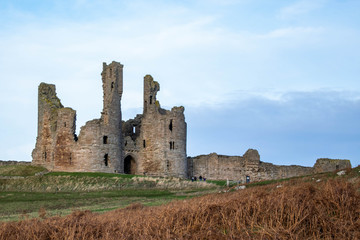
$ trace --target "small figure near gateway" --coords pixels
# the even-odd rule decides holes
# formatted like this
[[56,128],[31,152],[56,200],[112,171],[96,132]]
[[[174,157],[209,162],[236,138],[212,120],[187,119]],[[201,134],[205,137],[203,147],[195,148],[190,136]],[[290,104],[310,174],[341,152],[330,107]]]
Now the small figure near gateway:
[[103,110],[99,119],[88,121],[81,129],[78,137],[75,132],[76,120],[76,111],[62,105],[56,94],[55,85],[42,83],[38,87],[38,128],[35,148],[32,153],[32,164],[44,166],[51,171],[90,172],[98,172],[136,174],[141,174],[153,176],[166,176],[184,178],[189,177],[196,182],[196,176],[205,181],[204,175],[209,179],[228,179],[244,181],[253,181],[283,178],[310,174],[314,172],[331,171],[351,167],[350,160],[319,159],[314,167],[290,166],[279,166],[260,161],[260,156],[257,150],[250,149],[242,156],[225,156],[214,153],[195,157],[187,157],[186,151],[187,133],[187,127],[184,114],[184,107],[174,107],[170,110],[162,109],[156,97],[157,93],[160,89],[160,85],[149,75],[144,76],[144,84],[143,113],[127,121],[122,121],[121,108],[121,99],[123,91],[123,65],[114,61],[109,64],[103,63],[102,77],[103,97]]

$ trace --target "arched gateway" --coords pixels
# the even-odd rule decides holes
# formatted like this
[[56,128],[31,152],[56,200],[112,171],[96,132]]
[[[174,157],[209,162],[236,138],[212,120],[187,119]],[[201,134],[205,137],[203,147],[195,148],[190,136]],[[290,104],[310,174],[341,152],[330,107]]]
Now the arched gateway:
[[136,162],[134,158],[130,155],[129,155],[125,157],[124,162],[124,173],[127,174],[135,174],[136,172]]

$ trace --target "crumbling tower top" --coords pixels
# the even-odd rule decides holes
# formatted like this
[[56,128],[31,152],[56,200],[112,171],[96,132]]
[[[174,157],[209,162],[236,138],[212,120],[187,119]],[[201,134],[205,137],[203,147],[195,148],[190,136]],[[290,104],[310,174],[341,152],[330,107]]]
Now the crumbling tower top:
[[103,91],[103,107],[102,118],[105,124],[108,124],[110,118],[121,118],[120,103],[123,91],[123,65],[118,62],[114,61],[108,65],[104,62],[103,65],[103,70],[101,74],[102,75]]

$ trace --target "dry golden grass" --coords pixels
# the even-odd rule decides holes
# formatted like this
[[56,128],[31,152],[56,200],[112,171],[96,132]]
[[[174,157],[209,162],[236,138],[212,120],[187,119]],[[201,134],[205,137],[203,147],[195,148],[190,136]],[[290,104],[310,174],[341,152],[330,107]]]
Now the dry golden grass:
[[65,217],[53,217],[42,220],[38,219],[24,220],[19,222],[5,223],[0,224],[0,239],[146,239],[360,239],[360,200],[359,185],[352,184],[343,179],[318,182],[289,182],[278,188],[274,185],[252,188],[234,192],[208,195],[183,201],[176,201],[166,205],[155,207],[145,207],[140,204],[134,204],[124,209],[120,209],[103,214],[95,214],[88,211],[77,211]]

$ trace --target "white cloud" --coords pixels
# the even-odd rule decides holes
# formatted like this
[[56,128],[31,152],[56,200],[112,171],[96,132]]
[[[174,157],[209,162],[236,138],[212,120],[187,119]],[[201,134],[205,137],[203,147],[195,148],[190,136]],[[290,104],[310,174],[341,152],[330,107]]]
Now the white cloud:
[[326,3],[326,0],[302,0],[281,9],[279,15],[277,16],[283,19],[294,18],[295,18],[301,15],[303,15],[320,8]]

